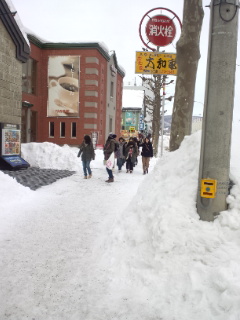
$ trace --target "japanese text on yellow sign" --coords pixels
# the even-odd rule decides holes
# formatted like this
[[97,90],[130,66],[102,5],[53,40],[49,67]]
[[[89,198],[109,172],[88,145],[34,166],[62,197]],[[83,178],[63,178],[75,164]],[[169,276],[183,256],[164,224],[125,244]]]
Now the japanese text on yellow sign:
[[166,75],[177,75],[177,73],[176,54],[170,53],[151,52],[147,52],[143,51],[145,52],[136,52],[136,68],[135,73],[147,74]]

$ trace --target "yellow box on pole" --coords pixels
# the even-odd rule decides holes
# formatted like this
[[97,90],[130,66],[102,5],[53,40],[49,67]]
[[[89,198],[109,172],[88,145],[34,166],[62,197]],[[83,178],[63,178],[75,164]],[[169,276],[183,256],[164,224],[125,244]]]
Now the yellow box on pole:
[[202,179],[201,182],[201,197],[206,198],[215,198],[217,187],[217,180],[207,179]]

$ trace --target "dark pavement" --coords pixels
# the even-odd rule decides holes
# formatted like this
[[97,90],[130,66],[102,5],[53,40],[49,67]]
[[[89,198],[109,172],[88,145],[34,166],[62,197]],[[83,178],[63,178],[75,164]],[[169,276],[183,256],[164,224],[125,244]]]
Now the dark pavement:
[[32,190],[35,190],[43,186],[49,185],[58,180],[64,178],[68,177],[74,174],[76,172],[74,171],[65,170],[49,169],[42,169],[35,167],[30,167],[26,169],[17,170],[13,171],[14,170],[2,170],[3,173],[7,174],[15,179],[16,179],[16,181],[24,186],[28,187]]

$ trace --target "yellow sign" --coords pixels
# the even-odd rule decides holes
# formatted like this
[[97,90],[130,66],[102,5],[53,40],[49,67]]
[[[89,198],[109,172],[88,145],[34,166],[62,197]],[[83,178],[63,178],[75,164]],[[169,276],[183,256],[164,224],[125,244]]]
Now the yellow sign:
[[207,179],[202,179],[201,182],[201,197],[206,198],[215,198],[215,196],[217,188],[217,180]]
[[136,66],[135,73],[147,74],[166,75],[177,75],[177,73],[176,54],[172,53],[149,52],[148,52],[144,51],[145,52],[136,52]]
[[135,127],[129,127],[130,132],[131,131],[135,131]]

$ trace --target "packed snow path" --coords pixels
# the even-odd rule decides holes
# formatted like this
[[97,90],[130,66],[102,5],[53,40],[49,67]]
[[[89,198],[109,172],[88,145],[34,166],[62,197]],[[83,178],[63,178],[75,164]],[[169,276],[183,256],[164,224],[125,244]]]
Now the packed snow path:
[[[16,206],[16,202],[9,201],[9,210],[8,214],[12,215],[11,226],[11,232],[7,229],[1,248],[1,320],[48,319],[46,320],[88,319],[88,313],[93,311],[98,295],[101,296],[106,289],[107,283],[99,283],[106,277],[100,274],[108,270],[101,270],[97,268],[98,254],[92,252],[96,242],[100,240],[106,228],[110,228],[109,221],[114,222],[115,216],[127,206],[131,200],[134,201],[139,183],[145,178],[142,174],[141,163],[136,166],[133,174],[127,174],[124,167],[121,173],[115,172],[115,182],[110,184],[106,183],[107,175],[104,166],[94,168],[94,161],[92,163],[93,175],[92,179],[83,179],[80,162],[80,171],[68,178],[62,179],[51,185],[41,188],[34,192],[30,191],[29,201],[25,199]],[[101,319],[101,315],[95,315],[95,319]],[[32,314],[27,314],[30,309]]]

